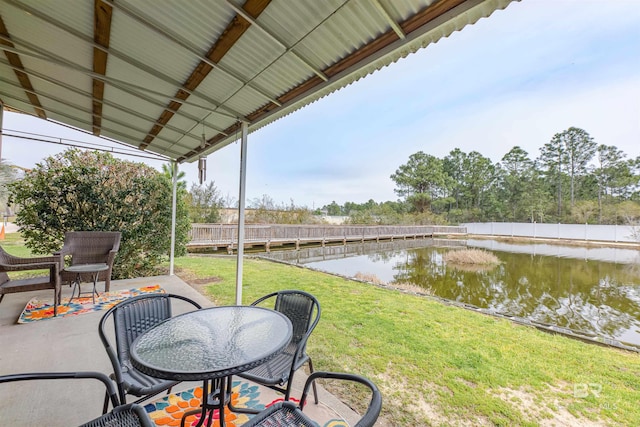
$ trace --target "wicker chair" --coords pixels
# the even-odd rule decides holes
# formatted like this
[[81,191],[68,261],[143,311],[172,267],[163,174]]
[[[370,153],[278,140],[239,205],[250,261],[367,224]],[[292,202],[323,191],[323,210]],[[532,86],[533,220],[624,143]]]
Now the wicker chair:
[[[62,257],[63,263],[66,257],[70,257],[70,265],[107,263],[108,269],[102,272],[98,273],[98,280],[105,281],[105,292],[109,292],[113,264],[120,245],[121,236],[121,232],[81,231],[65,232],[65,239],[62,247],[60,251],[54,254]],[[76,273],[64,271],[64,264],[60,266],[61,275],[61,280],[65,282],[73,282],[77,277]],[[82,280],[87,281],[91,279],[91,274],[81,275]]]
[[368,379],[359,375],[343,373],[324,372],[318,371],[309,376],[305,385],[299,406],[294,405],[291,401],[285,401],[274,404],[260,413],[243,425],[243,427],[271,426],[290,427],[316,427],[318,424],[305,415],[302,411],[307,397],[309,386],[315,384],[315,380],[320,378],[341,380],[355,382],[359,383],[367,387],[371,393],[371,399],[364,414],[354,427],[370,427],[374,425],[380,413],[382,405],[382,399],[381,394],[375,385]]
[[[120,405],[114,385],[107,376],[99,372],[95,372],[87,371],[89,372],[29,373],[15,374],[0,376],[0,383],[4,383],[31,380],[79,379],[83,379],[90,378],[100,380],[105,386],[109,397],[114,407],[112,411],[82,425],[81,427],[134,427],[138,426],[143,427],[152,427],[156,425],[152,422],[143,407],[135,404]],[[43,408],[42,402],[35,402],[34,408]]]
[[[264,364],[245,372],[239,373],[238,376],[271,388],[284,394],[284,400],[289,400],[294,373],[307,362],[310,372],[313,373],[313,365],[310,357],[306,352],[306,344],[310,335],[319,321],[321,312],[319,303],[313,295],[299,290],[283,290],[266,295],[250,304],[254,306],[275,300],[272,308],[284,314],[291,320],[293,327],[293,336],[291,342],[282,353]],[[315,402],[318,403],[317,389],[314,382],[313,387]],[[233,408],[243,412],[256,412],[240,408]]]
[[[149,294],[135,297],[124,301],[116,305],[106,312],[99,324],[99,335],[106,350],[114,370],[112,377],[116,382],[120,401],[125,403],[127,394],[139,397],[136,404],[165,390],[169,390],[178,382],[151,377],[134,368],[130,359],[130,345],[137,337],[156,325],[172,316],[172,300],[182,300],[200,309],[200,305],[188,298],[179,295],[167,294]],[[106,327],[108,318],[113,318],[116,344],[114,348],[107,336]],[[105,396],[104,413],[108,408],[109,396]]]
[[[57,307],[60,303],[61,295],[61,281],[59,273],[62,258],[58,255],[43,257],[31,257],[27,258],[14,256],[9,254],[0,247],[0,303],[6,294],[50,289],[54,289],[54,316],[57,315]],[[25,271],[30,270],[49,270],[49,275],[22,279],[10,279],[6,272]]]

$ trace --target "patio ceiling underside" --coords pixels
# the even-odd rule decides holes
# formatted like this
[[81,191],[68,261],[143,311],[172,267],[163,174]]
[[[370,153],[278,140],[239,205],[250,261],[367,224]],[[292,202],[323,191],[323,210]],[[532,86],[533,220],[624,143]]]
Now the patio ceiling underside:
[[250,133],[432,43],[507,6],[513,0],[246,0],[159,1],[155,0],[108,0],[82,1],[0,0],[0,44],[5,54],[0,58],[0,98],[7,108],[55,121],[180,162],[188,162],[215,151],[236,140],[241,120],[247,123]]

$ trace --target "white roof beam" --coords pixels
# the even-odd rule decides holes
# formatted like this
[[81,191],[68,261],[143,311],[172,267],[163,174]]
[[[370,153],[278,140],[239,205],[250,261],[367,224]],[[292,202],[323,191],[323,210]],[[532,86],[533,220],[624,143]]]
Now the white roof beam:
[[275,35],[265,28],[260,24],[241,8],[233,4],[230,0],[226,0],[227,4],[237,13],[250,23],[253,26],[261,31],[284,49],[286,53],[290,53],[311,71],[324,81],[329,81],[328,77],[320,70],[315,67],[306,59],[294,51],[294,47],[289,46]]
[[[84,107],[61,99],[55,96],[42,91],[29,90],[23,89],[27,93],[38,94],[38,96],[49,99],[76,110],[84,112],[89,115],[96,116],[96,114],[88,110]],[[107,120],[120,125],[131,129],[143,134],[147,134],[147,131],[134,127],[131,125],[106,116],[102,116]],[[22,88],[19,86],[0,77],[0,81],[16,88]],[[155,137],[171,145],[175,145],[176,141],[168,140],[170,139]],[[48,111],[63,115],[63,113],[54,110],[50,108],[44,108]],[[115,130],[100,126],[101,129],[116,133]],[[192,147],[178,144],[178,146],[186,149]],[[198,139],[200,136],[189,134],[194,138]],[[89,123],[79,119],[75,119],[84,123]],[[185,132],[179,132],[185,136]]]
[[234,79],[244,86],[249,87],[261,95],[267,100],[281,107],[281,104],[274,96],[268,95],[265,91],[246,81],[224,67],[212,61],[208,58],[200,54],[196,48],[191,45],[181,37],[160,24],[156,22],[151,22],[151,18],[144,17],[132,9],[122,2],[115,2],[111,0],[99,0],[121,11],[133,19],[162,36],[172,41],[193,55],[198,59]]
[[[14,66],[0,58],[0,63],[12,68],[17,69],[32,77],[64,88],[70,91],[86,97],[93,101],[94,97],[91,93],[82,90],[36,71],[20,69]],[[107,100],[101,100],[104,104],[116,109],[137,117],[155,125],[159,125],[176,132],[182,133],[183,131],[169,124],[163,125],[154,118],[144,115],[136,110],[131,109],[121,104]],[[175,114],[192,121],[199,121],[199,118],[190,114],[180,111],[176,111]],[[161,108],[165,108],[165,105],[161,102],[149,97],[143,99]],[[208,127],[215,130],[220,133],[227,135],[222,129],[212,125],[208,125]],[[111,85],[125,91],[125,89],[113,84]],[[196,106],[200,108],[205,107]]]
[[377,0],[372,0],[372,1],[376,8],[389,24],[394,31],[400,39],[405,39],[406,35],[398,23],[394,20],[390,14],[381,3]]
[[[145,93],[159,97],[163,101],[167,100],[202,109],[208,112],[230,118],[236,119],[236,117],[216,110],[212,110],[210,105],[204,105],[188,101],[173,97],[168,97],[165,93],[159,92],[149,88],[140,86],[121,80],[108,77],[76,64],[66,61],[61,60],[46,53],[32,52],[14,48],[10,48],[3,46],[2,49],[11,52],[41,60],[50,62],[60,66],[72,69],[88,76],[105,82],[124,91],[128,91],[145,100],[165,108],[167,108],[163,103],[144,94]],[[28,74],[33,74],[33,72],[28,70],[21,70]],[[5,38],[0,35],[0,40]],[[193,120],[200,120],[194,117]],[[189,117],[187,114],[183,116]]]
[[[41,90],[38,91],[22,89],[29,93],[33,93],[71,107],[81,111],[86,111],[89,115],[89,110],[80,106],[71,103],[65,100],[50,94]],[[105,102],[105,104],[131,115],[135,116],[153,124],[154,120],[137,112],[137,111],[109,102]],[[195,139],[200,138],[200,135],[193,134],[170,126],[165,125],[164,127],[168,129],[181,134],[185,136],[189,136]],[[90,94],[71,87],[62,86],[67,89],[93,100],[94,97]],[[105,116],[106,119],[119,124],[123,126],[130,127],[142,133],[146,133],[148,131],[133,128],[132,126],[118,121],[112,118]],[[22,87],[1,77],[0,76],[0,81],[6,84],[20,89]],[[173,143],[174,141],[163,139],[168,143]]]

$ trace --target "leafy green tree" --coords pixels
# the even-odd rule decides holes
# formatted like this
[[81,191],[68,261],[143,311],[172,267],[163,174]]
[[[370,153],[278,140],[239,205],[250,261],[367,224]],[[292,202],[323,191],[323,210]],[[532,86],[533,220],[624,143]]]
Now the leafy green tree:
[[629,200],[640,201],[640,155],[634,159],[627,160],[627,163],[631,172],[631,176],[628,188],[628,194]]
[[342,208],[343,213],[346,215],[350,215],[354,212],[357,212],[365,210],[364,209],[363,205],[358,203],[352,202],[346,201],[348,202],[345,202]]
[[578,201],[571,209],[571,217],[574,222],[579,224],[592,223],[598,219],[598,206],[596,201],[592,200],[586,200],[584,201]]
[[538,163],[544,170],[548,185],[557,195],[557,216],[559,220],[562,215],[562,203],[564,172],[568,160],[565,146],[561,138],[560,134],[556,134],[549,143],[546,143],[540,150],[540,156],[538,159]]
[[[169,255],[171,231],[172,190],[167,179],[161,173],[145,164],[119,160],[108,153],[84,151],[71,149],[54,156],[46,158],[20,180],[9,185],[10,199],[20,207],[15,221],[21,228],[27,246],[36,253],[45,254],[61,249],[65,231],[81,230],[90,231],[121,231],[122,239],[113,274],[114,278],[128,278],[156,274],[156,267]],[[178,199],[176,233],[176,254],[184,253],[190,227],[185,204]]]
[[9,163],[4,160],[0,159],[0,212],[7,212],[9,204],[9,198],[8,185],[16,180],[16,175],[15,171]]
[[333,216],[338,216],[342,215],[342,209],[340,205],[338,205],[335,201],[331,201],[333,202],[325,207],[328,215]]
[[597,193],[598,205],[598,214],[599,222],[602,222],[603,216],[603,201],[614,195],[615,189],[621,185],[626,176],[630,175],[630,171],[627,164],[624,160],[625,154],[616,147],[602,144],[597,147],[596,154],[596,166],[594,172],[598,189]]
[[347,223],[357,225],[365,225],[380,224],[380,221],[372,211],[368,210],[357,210],[352,212],[349,216]]
[[482,209],[483,196],[485,196],[494,182],[495,178],[495,167],[489,158],[482,156],[478,151],[472,151],[467,156],[463,164],[465,172],[464,177],[464,192],[471,208]]
[[445,190],[446,176],[444,172],[442,160],[433,156],[420,151],[411,155],[408,162],[397,169],[395,173],[391,175],[391,179],[396,183],[397,187],[395,191],[400,197],[404,197],[413,206],[413,210],[419,213],[425,212],[430,206],[433,200],[443,195]]
[[356,207],[350,211],[348,223],[353,224],[374,224],[383,225],[406,224],[410,224],[414,223],[413,218],[407,217],[407,213],[410,208],[406,203],[398,201],[395,202],[389,201],[377,203],[371,199],[365,203],[361,204],[351,203]]
[[592,159],[596,150],[597,146],[592,137],[587,132],[582,129],[574,127],[570,128],[553,137],[558,139],[565,146],[567,157],[567,169],[570,179],[570,190],[571,206],[573,207],[575,203],[575,187],[580,178],[587,174],[587,166]]
[[510,212],[510,219],[513,221],[521,220],[527,218],[527,211],[523,209],[524,205],[523,201],[528,190],[530,190],[530,185],[533,175],[533,161],[529,158],[528,153],[519,146],[515,146],[507,153],[503,157],[500,164],[501,168],[501,172],[500,176],[501,180],[502,199]]
[[246,221],[250,223],[275,224],[297,224],[316,223],[317,221],[311,210],[303,206],[296,206],[292,199],[289,205],[282,204],[278,205],[275,202],[269,195],[263,193],[262,197],[253,199],[249,204],[250,210],[247,212]]
[[[184,171],[178,171],[177,180],[177,189],[186,191],[187,187],[186,181],[184,180],[186,175]],[[170,164],[162,164],[162,173],[172,184],[173,176],[173,169]]]
[[527,184],[528,187],[523,194],[522,202],[522,209],[527,213],[527,219],[531,222],[544,222],[548,216],[548,212],[553,212],[554,207],[553,199],[549,196],[548,187],[544,173],[537,167],[535,161],[531,171],[532,174],[531,179]]
[[199,185],[193,184],[187,197],[190,220],[195,223],[215,223],[220,222],[220,208],[222,207],[223,201],[214,181],[204,185]]
[[462,194],[464,186],[464,177],[465,169],[464,165],[467,158],[467,154],[463,152],[458,148],[454,148],[443,160],[443,169],[445,173],[449,178],[447,182],[447,186],[452,203],[450,209],[452,208],[459,209],[461,205]]

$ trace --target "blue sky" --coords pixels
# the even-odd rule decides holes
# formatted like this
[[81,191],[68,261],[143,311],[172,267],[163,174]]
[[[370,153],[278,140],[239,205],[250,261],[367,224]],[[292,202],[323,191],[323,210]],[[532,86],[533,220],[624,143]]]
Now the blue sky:
[[[468,152],[475,150],[497,162],[514,146],[519,145],[533,158],[538,156],[540,147],[558,133],[572,126],[584,128],[600,144],[615,145],[631,157],[640,156],[640,0],[522,0],[485,19],[271,125],[249,135],[247,197],[251,200],[266,194],[279,203],[302,205],[312,208],[331,203],[396,200],[390,175],[414,153],[420,150],[442,158],[455,148]],[[214,180],[223,195],[238,199],[239,147],[236,143],[208,156],[208,180]],[[14,164],[29,168],[48,155],[61,151],[65,147],[41,143],[25,143],[21,140],[4,137],[2,157]],[[4,127],[88,141],[90,137],[36,119],[5,113]],[[190,183],[197,181],[197,163],[180,165]],[[159,162],[148,162],[159,169]]]

